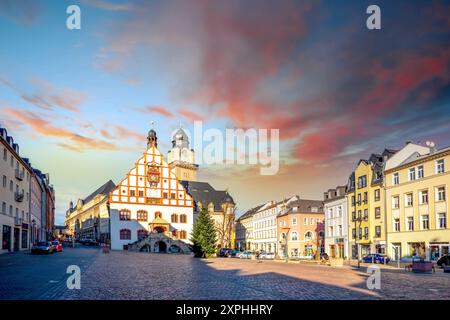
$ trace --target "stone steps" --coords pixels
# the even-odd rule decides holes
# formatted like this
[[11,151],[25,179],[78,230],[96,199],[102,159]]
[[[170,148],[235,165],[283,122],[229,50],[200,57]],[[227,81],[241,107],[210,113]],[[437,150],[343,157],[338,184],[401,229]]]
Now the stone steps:
[[131,244],[127,247],[129,251],[146,252],[152,252],[159,253],[157,252],[173,253],[177,253],[190,254],[191,251],[188,245],[184,242],[180,240],[174,239],[164,234],[158,233],[150,233],[148,236],[141,240]]

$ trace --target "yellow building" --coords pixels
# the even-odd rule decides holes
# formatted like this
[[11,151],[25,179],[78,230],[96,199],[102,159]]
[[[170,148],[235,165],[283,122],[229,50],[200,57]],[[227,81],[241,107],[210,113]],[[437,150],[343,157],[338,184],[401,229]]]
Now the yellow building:
[[370,253],[377,253],[384,254],[386,247],[386,231],[384,219],[383,173],[384,164],[396,151],[387,149],[381,154],[372,154],[368,160],[360,160],[355,170],[350,176],[347,188],[347,196],[349,215],[348,223],[349,241],[348,245],[351,249],[352,258],[361,258]]
[[428,153],[411,150],[411,144],[400,151],[405,153],[403,162],[395,161],[387,162],[385,172],[387,237],[388,241],[387,252],[390,257],[395,260],[416,255],[426,259],[436,260],[440,256],[449,252],[450,244],[450,227],[448,223],[450,208],[447,198],[447,191],[450,186],[450,148],[436,150],[433,145],[429,143]]

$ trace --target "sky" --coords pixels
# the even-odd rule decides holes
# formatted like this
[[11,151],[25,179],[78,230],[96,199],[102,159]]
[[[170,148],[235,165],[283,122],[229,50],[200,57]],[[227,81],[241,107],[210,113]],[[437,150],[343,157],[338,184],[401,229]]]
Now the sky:
[[[277,175],[260,175],[260,165],[201,165],[198,179],[210,182],[216,189],[227,189],[236,201],[238,215],[256,205],[297,194],[304,198],[321,199],[327,189],[344,184],[359,160],[388,148],[399,149],[408,141],[419,143],[432,140],[440,147],[450,146],[450,1],[347,1],[167,0],[163,1],[63,0],[1,0],[0,8],[0,123],[19,144],[21,156],[30,158],[33,167],[49,173],[56,192],[56,224],[63,224],[69,201],[85,197],[109,179],[117,183],[129,170],[145,149],[147,132],[152,126],[157,131],[159,148],[165,154],[171,145],[171,135],[180,125],[191,133],[195,119],[203,121],[204,128],[280,129],[280,167]],[[366,7],[375,3],[381,8],[381,30],[368,30]],[[68,30],[66,8],[74,3],[81,8],[81,30]]]

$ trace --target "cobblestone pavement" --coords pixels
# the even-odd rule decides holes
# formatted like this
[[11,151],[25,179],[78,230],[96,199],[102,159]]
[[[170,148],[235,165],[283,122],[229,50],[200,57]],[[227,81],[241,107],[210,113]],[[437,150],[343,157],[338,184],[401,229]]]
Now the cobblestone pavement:
[[[352,267],[332,267],[310,264],[301,264],[270,261],[259,261],[225,258],[202,260],[186,255],[175,255],[122,252],[103,253],[97,248],[68,248],[62,253],[45,256],[37,256],[24,253],[0,255],[0,299],[195,299],[223,299],[227,300],[252,299],[427,299],[450,299],[450,275],[439,270],[434,274],[415,274],[393,269],[381,269],[381,290],[372,291],[367,289],[365,267],[358,271]],[[66,286],[66,269],[71,263],[81,267],[81,290],[69,290]]]
[[96,248],[64,248],[63,252],[46,255],[32,255],[28,252],[8,253],[0,255],[0,299],[56,299],[61,296],[62,292],[66,290],[66,280],[69,275],[66,273],[68,265],[79,265],[82,273],[98,254],[99,250]]
[[341,268],[306,264],[295,264],[270,261],[261,262],[250,260],[220,258],[205,260],[195,259],[190,256],[123,252],[113,252],[105,254],[99,252],[91,264],[82,275],[81,290],[66,290],[61,293],[60,299],[233,299],[371,299],[450,299],[450,275],[444,273],[440,270],[434,274],[416,274],[395,270],[381,270],[381,290],[371,291],[366,288],[367,275],[364,268],[358,271],[350,267]]

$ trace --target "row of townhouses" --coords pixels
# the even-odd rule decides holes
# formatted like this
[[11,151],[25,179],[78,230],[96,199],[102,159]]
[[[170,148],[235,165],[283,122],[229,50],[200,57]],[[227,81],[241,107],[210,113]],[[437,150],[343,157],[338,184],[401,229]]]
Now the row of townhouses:
[[152,129],[148,132],[147,147],[133,167],[117,185],[110,180],[86,197],[77,200],[76,204],[70,202],[65,221],[67,235],[76,239],[93,239],[99,242],[111,244],[111,248],[117,250],[135,250],[157,252],[176,252],[183,251],[189,243],[194,221],[202,208],[206,208],[211,215],[217,229],[217,247],[231,247],[234,241],[235,202],[227,190],[216,190],[207,182],[197,180],[198,165],[194,163],[194,151],[189,146],[189,140],[185,131],[181,128],[173,134],[172,147],[168,152],[165,160],[158,148],[156,132]]
[[[371,253],[386,254],[393,260],[416,257],[434,260],[450,251],[450,227],[448,222],[450,209],[447,194],[450,187],[450,148],[438,149],[430,142],[425,146],[409,142],[398,150],[385,149],[381,154],[371,154],[369,158],[360,160],[349,177],[347,184],[329,190],[324,193],[323,201],[303,200],[297,196],[280,202],[271,202],[250,209],[236,220],[236,246],[242,250],[273,252],[281,257],[287,253],[292,257],[311,257],[315,251],[323,250],[332,258],[357,259]],[[323,247],[320,241],[323,235]]]
[[0,240],[1,244],[0,253],[30,249],[29,248],[35,243],[42,240],[48,240],[52,238],[53,233],[55,206],[55,195],[53,187],[50,183],[49,176],[32,167],[29,159],[21,157],[19,153],[19,146],[9,134],[5,128],[0,127],[0,138],[2,149],[2,158],[0,158],[0,174],[1,178],[0,193],[0,201],[1,205],[0,212]]
[[248,250],[260,252],[272,253],[281,258],[288,256],[292,258],[300,258],[311,259],[324,251],[324,220],[323,201],[319,200],[310,200],[302,199],[297,195],[291,197],[278,202],[270,201],[249,210],[239,217],[236,222],[236,248],[239,250]]

